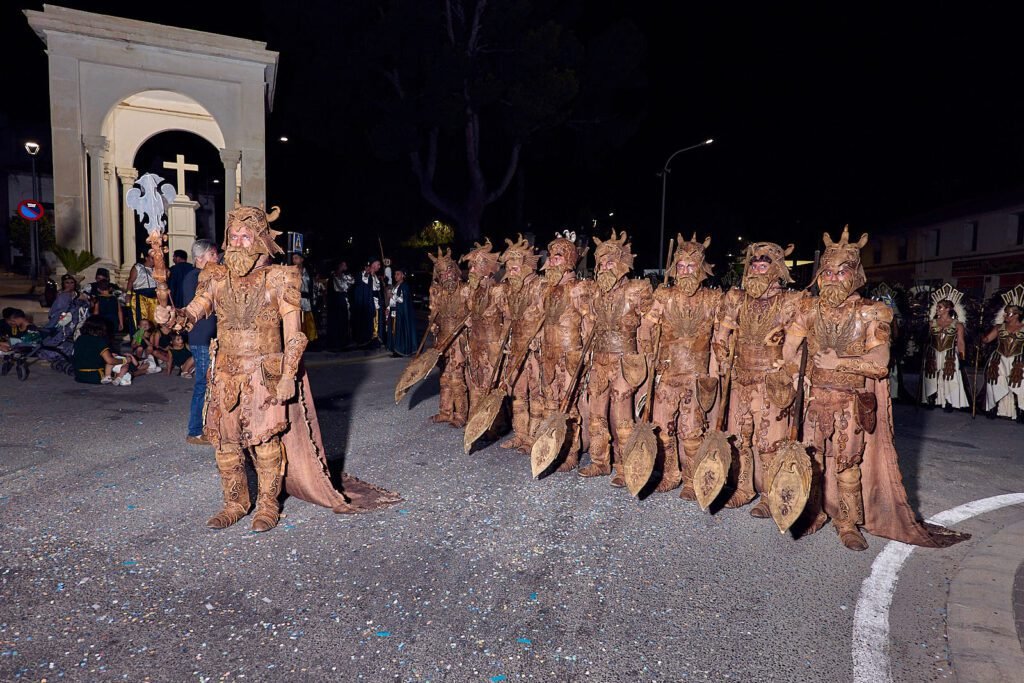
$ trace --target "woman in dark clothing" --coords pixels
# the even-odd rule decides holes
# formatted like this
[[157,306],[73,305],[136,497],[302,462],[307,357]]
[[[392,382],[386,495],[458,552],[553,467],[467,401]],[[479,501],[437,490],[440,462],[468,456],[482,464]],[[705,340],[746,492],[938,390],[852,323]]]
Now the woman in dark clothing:
[[394,273],[395,283],[388,308],[388,347],[392,352],[392,356],[408,356],[414,354],[417,348],[418,340],[416,329],[416,317],[409,285],[405,280],[405,271],[398,269]]

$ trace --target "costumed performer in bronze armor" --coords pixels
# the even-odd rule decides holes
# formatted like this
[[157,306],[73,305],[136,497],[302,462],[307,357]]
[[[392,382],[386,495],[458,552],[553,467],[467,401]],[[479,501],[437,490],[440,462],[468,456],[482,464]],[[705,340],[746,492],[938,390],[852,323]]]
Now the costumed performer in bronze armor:
[[219,530],[235,523],[249,513],[250,501],[244,462],[246,449],[251,449],[258,478],[258,494],[251,529],[265,532],[278,524],[282,478],[288,494],[342,512],[355,512],[383,507],[399,500],[396,495],[346,476],[341,480],[347,496],[332,487],[313,402],[301,360],[307,341],[301,330],[300,273],[296,267],[268,265],[272,256],[283,253],[274,240],[279,234],[268,226],[280,213],[276,207],[269,215],[261,207],[238,207],[229,213],[225,235],[225,265],[210,264],[201,272],[195,297],[188,306],[175,312],[171,306],[158,308],[155,314],[158,323],[174,322],[187,330],[195,321],[217,313],[218,337],[211,345],[211,366],[206,405],[204,434],[213,445],[223,490],[224,508],[206,523]]
[[[498,298],[502,291],[495,287],[494,275],[498,270],[499,253],[493,251],[492,243],[487,238],[483,244],[475,243],[474,249],[461,257],[459,261],[468,263],[467,301],[469,312],[467,339],[467,351],[466,372],[469,396],[469,410],[472,415],[481,398],[488,393],[495,365],[501,360],[503,323],[502,307]],[[486,437],[492,441],[498,432],[501,421],[500,415]]]
[[750,514],[758,518],[770,517],[763,478],[778,442],[787,438],[792,420],[791,407],[795,399],[795,374],[781,368],[786,327],[796,315],[803,292],[786,291],[785,286],[793,282],[785,259],[793,252],[793,244],[783,248],[775,243],[759,242],[748,246],[745,256],[742,289],[733,288],[724,295],[716,328],[714,347],[720,374],[724,375],[729,369],[730,334],[738,334],[734,345],[730,394],[728,405],[728,431],[735,435],[738,457],[734,459],[730,476],[736,488],[724,505],[738,508],[759,495],[760,499]]
[[653,400],[653,421],[658,426],[659,462],[662,475],[655,491],[666,492],[683,484],[682,498],[694,500],[693,477],[696,455],[708,425],[708,414],[715,402],[719,387],[717,360],[713,357],[711,344],[715,320],[719,313],[722,291],[702,286],[714,267],[705,261],[705,250],[710,244],[710,237],[699,243],[695,235],[687,242],[679,233],[676,249],[669,267],[669,275],[675,282],[656,288],[652,308],[644,317],[645,337],[655,338],[655,328],[660,327],[660,361],[656,370],[658,375]]
[[[450,248],[442,254],[439,246],[437,256],[427,253],[434,265],[432,282],[430,288],[430,299],[431,331],[437,344],[444,343],[457,330],[468,314],[468,286],[461,281],[461,270],[452,257]],[[468,416],[468,392],[466,382],[466,362],[467,346],[464,337],[460,337],[445,351],[441,364],[439,403],[438,413],[430,418],[435,423],[445,422],[454,427],[464,427]]]
[[534,248],[520,235],[515,243],[506,239],[508,246],[500,257],[505,273],[499,286],[503,291],[499,299],[503,308],[502,317],[511,323],[509,347],[509,365],[504,372],[511,399],[513,436],[500,444],[504,448],[530,452],[535,432],[545,416],[541,393],[540,366],[537,354],[539,343],[536,336],[544,317],[544,304],[548,285],[536,272],[539,257]]
[[[577,278],[575,266],[579,258],[579,252],[575,243],[576,234],[566,231],[547,245],[548,256],[543,267],[544,278],[550,287],[544,313],[544,320],[540,335],[540,380],[543,404],[540,412],[542,417],[558,412],[570,388],[593,323],[592,303],[594,291],[594,282]],[[565,458],[556,470],[564,473],[578,467],[581,447],[582,419],[579,394],[569,407],[570,420],[567,438],[569,444]]]
[[611,474],[614,454],[615,473],[610,483],[617,487],[625,486],[621,464],[622,450],[634,427],[634,394],[647,377],[652,349],[651,338],[641,336],[641,319],[653,303],[653,291],[649,279],[631,280],[627,277],[632,268],[634,258],[626,231],[617,234],[613,228],[610,240],[602,241],[594,236],[596,284],[592,304],[596,334],[593,344],[594,354],[588,384],[591,463],[578,471],[581,476],[588,477]]
[[1018,284],[1015,288],[1002,295],[1004,306],[996,316],[995,325],[983,338],[984,343],[997,342],[997,346],[986,364],[986,411],[994,411],[998,416],[1020,419],[1024,406],[1024,323],[1021,318],[1024,313],[1024,284]]
[[966,353],[964,320],[966,316],[961,301],[963,294],[947,283],[931,294],[932,304],[929,310],[929,342],[925,349],[926,354],[922,402],[931,405],[945,406],[948,410],[971,407],[960,368]]
[[802,300],[799,314],[787,332],[785,358],[790,368],[798,365],[802,341],[806,338],[808,359],[807,376],[810,386],[804,420],[804,439],[813,449],[816,465],[805,519],[812,520],[808,532],[816,532],[830,516],[843,545],[853,550],[865,550],[868,546],[859,527],[879,536],[921,546],[942,547],[966,538],[945,528],[920,523],[907,502],[893,439],[888,375],[891,311],[885,304],[860,297],[858,290],[867,282],[859,254],[869,237],[865,234],[856,242],[850,242],[847,227],[837,243],[824,234],[825,249],[815,279],[821,295]]

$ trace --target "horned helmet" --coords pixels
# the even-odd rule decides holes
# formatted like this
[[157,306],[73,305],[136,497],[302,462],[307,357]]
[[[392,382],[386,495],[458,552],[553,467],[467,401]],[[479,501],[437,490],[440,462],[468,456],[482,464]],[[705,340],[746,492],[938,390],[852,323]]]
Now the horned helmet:
[[[596,246],[595,251],[595,269],[598,285],[605,292],[609,291],[617,282],[628,274],[632,268],[635,256],[632,252],[627,233],[623,231],[617,234],[612,228],[611,238],[603,241],[596,236],[592,238]],[[606,262],[610,264],[608,268],[603,267]]]
[[493,251],[493,246],[489,238],[485,238],[484,244],[474,242],[474,248],[461,257],[458,261],[467,263],[470,269],[469,282],[474,287],[484,278],[492,276],[498,271],[499,254]]
[[269,224],[277,220],[280,215],[280,207],[274,205],[269,213],[265,211],[262,201],[259,206],[246,206],[236,203],[235,208],[228,213],[227,223],[222,248],[228,250],[232,228],[240,225],[249,229],[253,235],[253,245],[251,251],[258,254],[271,256],[283,254],[283,250],[275,241],[282,233],[278,231],[271,229]]
[[[784,286],[793,282],[786,259],[794,250],[794,244],[789,244],[784,248],[775,243],[767,242],[759,242],[748,245],[744,258],[744,270],[742,278],[742,288],[751,296],[759,298],[774,285],[780,285]],[[756,263],[768,263],[768,270],[763,273],[753,272],[752,266]]]
[[461,271],[458,265],[452,257],[451,249],[447,248],[443,254],[438,246],[436,256],[428,252],[427,256],[433,263],[433,270],[432,279],[434,284],[458,283],[461,278]]
[[[827,232],[823,234],[823,240],[826,248],[821,257],[819,268],[813,281],[818,284],[821,298],[826,305],[837,306],[866,283],[866,275],[861,260],[860,251],[868,243],[868,233],[863,233],[857,242],[849,242],[849,226],[844,226],[839,242],[833,241]],[[850,276],[844,280],[837,280],[826,279],[826,274],[833,273],[838,274],[843,271],[850,271]]]
[[[706,249],[711,245],[711,236],[706,237],[702,242],[698,242],[695,231],[690,240],[684,240],[682,233],[677,233],[676,248],[673,254],[668,275],[676,280],[677,286],[681,287],[688,296],[692,296],[696,292],[700,285],[713,272],[713,264],[706,262]],[[680,276],[679,271],[680,265],[688,272]]]
[[536,272],[539,257],[534,247],[519,233],[516,243],[506,237],[505,241],[508,246],[499,258],[505,269],[505,279],[511,283],[518,289],[526,277]]
[[[579,251],[576,245],[576,233],[568,230],[556,234],[556,238],[547,245],[548,257],[542,267],[549,279],[558,282],[564,273],[571,271],[575,268],[576,263],[579,259]],[[553,266],[551,259],[555,256],[562,256],[562,266]]]
[[[258,207],[236,205],[235,209],[229,212],[223,245],[224,249],[224,264],[233,276],[243,277],[252,271],[262,258],[285,253],[274,239],[282,234],[270,228],[269,224],[280,216],[280,207],[274,207],[268,214],[261,203]],[[251,243],[247,246],[231,246],[231,235],[243,229],[252,235]]]

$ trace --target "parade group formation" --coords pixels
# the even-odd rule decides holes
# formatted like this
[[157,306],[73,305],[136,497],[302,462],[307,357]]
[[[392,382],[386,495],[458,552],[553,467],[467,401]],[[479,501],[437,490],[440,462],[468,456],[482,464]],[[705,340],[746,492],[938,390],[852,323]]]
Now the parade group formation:
[[[843,546],[857,551],[868,547],[862,532],[918,545],[943,548],[967,536],[920,521],[906,499],[893,438],[889,376],[892,308],[858,293],[866,280],[860,256],[868,235],[852,241],[846,228],[837,241],[824,234],[825,248],[813,280],[818,294],[794,290],[786,260],[793,248],[760,241],[746,248],[741,286],[723,292],[704,284],[714,267],[704,258],[710,239],[676,237],[662,285],[630,277],[634,258],[626,232],[595,240],[593,280],[576,276],[582,250],[571,233],[560,234],[547,247],[547,258],[539,272],[537,250],[521,237],[498,253],[488,239],[462,256],[468,277],[449,251],[434,253],[428,329],[436,343],[418,351],[397,383],[396,403],[437,365],[440,371],[439,409],[431,420],[464,429],[464,449],[512,433],[500,446],[527,453],[535,477],[575,471],[582,477],[609,477],[610,484],[643,496],[680,490],[679,497],[711,510],[749,506],[751,516],[767,519],[798,537],[819,531],[830,519]],[[259,482],[251,528],[263,532],[277,526],[281,492],[346,513],[378,509],[399,501],[398,495],[346,475],[332,482],[302,357],[307,341],[301,327],[298,269],[270,263],[281,252],[269,223],[279,215],[259,207],[238,207],[228,215],[223,264],[209,264],[201,273],[195,298],[181,310],[169,305],[159,266],[157,321],[186,329],[215,312],[219,328],[211,352],[204,435],[214,445],[225,505],[207,524],[222,529],[246,517],[252,507],[245,475],[245,454],[252,455]],[[1007,294],[993,338],[998,342],[992,382],[1011,402],[1021,397],[1023,285]],[[958,338],[955,323],[935,348],[940,364],[933,374],[948,380],[946,353]],[[955,309],[957,301],[935,300],[936,331]],[[162,250],[162,235],[151,236],[153,251]]]

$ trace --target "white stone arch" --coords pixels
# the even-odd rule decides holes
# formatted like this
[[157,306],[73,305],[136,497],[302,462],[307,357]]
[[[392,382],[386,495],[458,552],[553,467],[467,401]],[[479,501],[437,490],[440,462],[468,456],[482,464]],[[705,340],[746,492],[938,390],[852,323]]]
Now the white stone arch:
[[132,161],[144,140],[166,130],[186,130],[208,140],[219,149],[225,169],[225,207],[233,206],[232,195],[251,205],[265,200],[265,114],[273,99],[278,53],[266,50],[266,43],[45,5],[43,12],[25,10],[30,25],[46,45],[49,67],[57,243],[77,249],[88,249],[101,258],[101,265],[125,269],[133,263],[123,232],[129,222],[124,215],[123,189],[138,177]]

